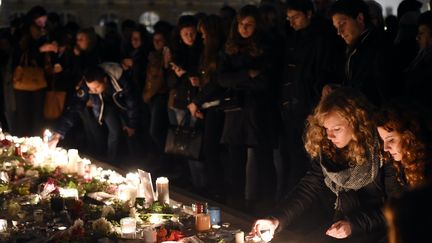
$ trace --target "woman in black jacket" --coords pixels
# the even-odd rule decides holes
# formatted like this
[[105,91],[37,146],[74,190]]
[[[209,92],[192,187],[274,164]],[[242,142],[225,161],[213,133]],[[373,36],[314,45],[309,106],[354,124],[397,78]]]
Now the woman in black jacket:
[[[235,194],[245,189],[245,198],[250,206],[251,200],[257,199],[257,192],[264,192],[266,188],[275,188],[267,186],[274,177],[269,175],[273,165],[271,161],[272,153],[272,141],[269,108],[271,104],[269,84],[269,62],[265,48],[261,41],[262,37],[260,23],[259,11],[255,6],[247,5],[241,9],[233,24],[219,64],[218,80],[220,85],[229,90],[229,95],[224,100],[231,100],[225,104],[225,122],[221,142],[228,145],[231,168],[231,178],[236,178],[234,185]],[[258,170],[262,177],[266,179],[264,183],[258,183]]]
[[223,93],[223,89],[218,84],[216,75],[219,53],[225,40],[222,25],[222,19],[216,15],[209,15],[201,19],[198,25],[198,30],[201,34],[204,46],[199,68],[200,74],[195,77],[190,77],[190,81],[193,87],[199,87],[199,91],[188,106],[189,111],[193,117],[204,119],[203,149],[204,165],[205,172],[203,174],[207,180],[206,183],[211,195],[214,196],[214,192],[222,191],[223,175],[224,170],[220,158],[220,154],[222,150],[220,142],[224,119],[224,113],[213,102],[219,100]]
[[381,210],[384,200],[389,196],[393,195],[401,189],[397,182],[393,168],[389,164],[383,163],[379,143],[379,138],[371,118],[372,107],[362,94],[357,91],[346,88],[342,88],[334,91],[320,101],[313,114],[308,118],[305,136],[305,147],[312,159],[311,168],[282,204],[280,209],[275,218],[261,220],[257,220],[253,227],[253,233],[260,234],[261,229],[269,228],[272,235],[277,227],[289,226],[298,222],[300,216],[321,198],[326,198],[325,202],[320,204],[321,208],[330,203],[335,203],[332,211],[333,217],[306,234],[302,234],[302,240],[308,240],[312,242],[332,242],[336,239],[344,239],[348,242],[376,242],[385,237],[385,222]]

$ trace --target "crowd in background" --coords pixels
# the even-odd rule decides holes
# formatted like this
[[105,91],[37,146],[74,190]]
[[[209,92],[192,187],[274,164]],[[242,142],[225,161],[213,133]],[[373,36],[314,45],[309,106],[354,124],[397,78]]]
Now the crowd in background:
[[[124,20],[119,27],[114,23],[105,23],[103,36],[98,35],[92,27],[80,26],[75,22],[61,23],[59,16],[53,12],[48,13],[42,6],[35,6],[22,18],[11,20],[10,27],[2,29],[0,34],[1,114],[2,128],[18,136],[40,135],[47,126],[54,131],[53,140],[67,146],[77,147],[85,153],[119,166],[128,158],[136,158],[144,169],[150,157],[159,164],[167,163],[165,151],[167,133],[170,126],[182,126],[201,130],[203,139],[200,158],[178,159],[175,168],[180,173],[179,177],[190,182],[192,189],[217,199],[240,197],[245,209],[252,210],[264,198],[272,203],[282,199],[314,165],[309,160],[322,156],[313,152],[319,150],[303,142],[312,140],[304,136],[308,118],[322,99],[342,87],[348,87],[362,92],[374,108],[387,107],[389,102],[414,104],[410,109],[400,108],[395,114],[432,107],[431,83],[432,75],[432,13],[428,11],[421,13],[421,3],[414,0],[403,0],[397,10],[397,16],[382,17],[382,6],[372,0],[341,0],[334,2],[303,0],[289,0],[278,5],[263,3],[258,6],[246,5],[237,11],[229,6],[223,6],[218,14],[201,13],[180,16],[176,25],[161,20],[155,24],[151,33],[143,26],[132,20]],[[39,67],[44,70],[47,87],[35,90],[21,90],[14,88],[17,67],[23,66]],[[66,94],[63,112],[55,118],[44,116],[48,91],[60,91]],[[407,175],[406,185],[417,184],[403,163],[395,163],[398,172]],[[382,118],[382,125],[388,133],[399,128],[385,125],[389,122]],[[318,143],[314,146],[323,146],[331,152],[331,144]],[[405,116],[397,117],[389,115],[399,121]],[[374,109],[363,109],[372,113]]]

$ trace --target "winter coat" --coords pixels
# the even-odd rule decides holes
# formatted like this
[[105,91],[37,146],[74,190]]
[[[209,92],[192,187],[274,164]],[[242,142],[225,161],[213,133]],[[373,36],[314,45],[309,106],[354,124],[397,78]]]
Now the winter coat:
[[106,72],[108,76],[107,86],[102,94],[90,94],[87,86],[85,82],[81,82],[62,116],[60,117],[55,126],[54,131],[63,136],[66,134],[69,129],[73,127],[79,117],[79,113],[86,107],[87,102],[91,103],[93,113],[99,124],[102,124],[105,106],[115,106],[124,117],[126,125],[131,128],[136,128],[138,125],[139,110],[137,104],[137,97],[133,91],[130,80],[123,72],[119,64],[113,63],[104,63],[100,65]]
[[[218,75],[218,81],[221,87],[231,90],[232,100],[238,100],[238,107],[231,109],[225,110],[225,116],[224,129],[221,142],[231,145],[237,145],[258,146],[266,144],[273,141],[270,123],[269,107],[271,104],[269,94],[269,73],[268,60],[265,53],[257,57],[253,57],[248,54],[240,52],[232,55],[223,53],[220,61]],[[249,70],[259,70],[260,73],[255,78],[251,78],[248,73]]]
[[321,96],[321,91],[325,84],[342,82],[343,76],[343,63],[344,57],[343,46],[341,42],[337,40],[337,36],[329,31],[323,30],[323,24],[312,22],[309,26],[304,29],[293,32],[288,37],[285,46],[284,70],[281,82],[281,100],[280,100],[283,113],[288,113],[285,119],[289,119],[292,114],[306,118],[318,102]]
[[[339,193],[339,205],[338,210],[333,210],[334,217],[333,218],[334,222],[345,219],[351,223],[352,231],[352,235],[361,234],[369,234],[383,231],[386,226],[385,220],[381,210],[386,199],[398,194],[403,189],[398,181],[395,170],[391,163],[382,163],[375,178],[372,182],[357,190],[353,190],[343,191]],[[337,200],[334,193],[330,191],[326,184],[323,169],[324,168],[328,171],[340,171],[349,167],[334,162],[328,159],[324,158],[321,160],[316,160],[312,161],[311,168],[289,195],[281,205],[282,209],[276,216],[281,222],[281,227],[288,226],[293,223],[319,198],[328,198],[327,205],[330,205]],[[332,195],[329,199],[328,195]]]

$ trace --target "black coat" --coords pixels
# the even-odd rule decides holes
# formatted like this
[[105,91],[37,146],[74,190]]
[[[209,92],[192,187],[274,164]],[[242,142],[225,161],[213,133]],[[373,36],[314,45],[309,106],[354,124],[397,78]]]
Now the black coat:
[[418,54],[418,55],[412,62],[406,71],[405,76],[405,88],[406,96],[421,103],[425,107],[432,108],[432,98],[431,94],[432,86],[432,48],[428,48],[428,49]]
[[385,99],[391,98],[394,94],[399,93],[402,85],[401,78],[401,70],[397,70],[396,65],[396,59],[392,57],[394,56],[393,47],[387,45],[380,37],[376,30],[370,29],[372,30],[366,30],[359,38],[359,39],[355,45],[348,47],[345,66],[345,73],[346,79],[343,85],[355,88],[363,92],[374,104],[378,105]]
[[[232,98],[240,101],[238,109],[226,110],[225,115],[224,129],[221,142],[231,145],[238,145],[257,146],[267,144],[271,139],[271,131],[269,115],[269,107],[271,104],[269,96],[269,89],[268,60],[264,54],[257,57],[253,57],[247,54],[241,53],[230,55],[223,53],[220,62],[218,74],[218,78],[219,84],[223,87],[233,91]],[[254,78],[249,78],[248,70],[259,70],[260,74]]]
[[[334,218],[335,222],[342,219],[348,220],[351,224],[353,235],[360,234],[369,234],[383,231],[386,225],[384,217],[381,210],[385,199],[391,196],[397,195],[402,189],[401,185],[397,180],[396,173],[391,163],[384,163],[373,182],[356,191],[350,190],[339,195],[341,211],[333,210]],[[327,205],[334,204],[336,197],[325,184],[323,171],[321,166],[321,162],[327,168],[341,166],[323,158],[322,162],[316,160],[312,162],[311,168],[282,204],[282,211],[276,214],[276,218],[280,221],[281,227],[288,226],[295,222],[299,217],[311,207],[312,203],[316,202],[320,198],[328,198]]]
[[336,34],[330,30],[328,26],[320,22],[313,21],[309,26],[304,29],[293,32],[288,36],[285,45],[284,71],[281,82],[281,99],[280,101],[283,113],[288,112],[288,120],[292,114],[306,118],[318,102],[321,96],[321,91],[325,84],[336,83],[343,81],[344,44],[338,38]]
[[170,88],[175,90],[174,102],[173,106],[178,109],[187,109],[187,105],[189,105],[198,92],[198,88],[192,86],[189,77],[194,76],[199,77],[199,64],[201,53],[201,46],[197,41],[191,48],[183,44],[179,48],[174,50],[173,57],[173,62],[187,72],[180,77],[177,77],[173,70],[169,70],[167,77],[167,83]]

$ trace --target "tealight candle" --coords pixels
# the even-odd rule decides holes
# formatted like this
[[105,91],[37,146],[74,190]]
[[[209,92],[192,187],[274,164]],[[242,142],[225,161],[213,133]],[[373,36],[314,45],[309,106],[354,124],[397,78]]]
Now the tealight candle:
[[164,177],[158,177],[156,181],[156,187],[157,191],[158,201],[161,202],[169,204],[169,188],[168,184],[169,182],[168,178]]
[[7,220],[5,219],[0,219],[0,233],[3,233],[7,231],[7,227],[8,223],[7,225]]
[[121,232],[123,237],[128,238],[135,238],[136,232],[136,219],[131,217],[125,217],[127,218],[123,218],[120,220]]

